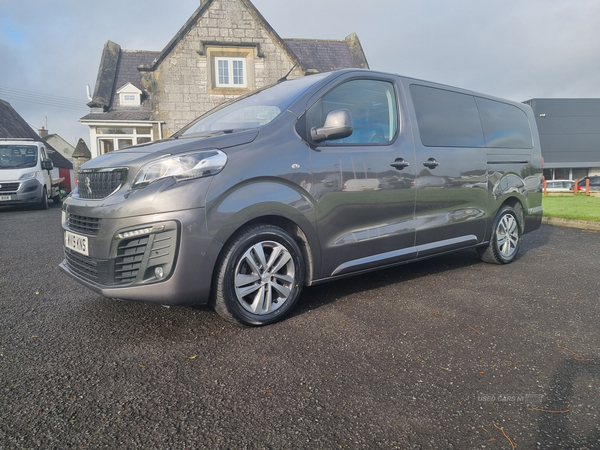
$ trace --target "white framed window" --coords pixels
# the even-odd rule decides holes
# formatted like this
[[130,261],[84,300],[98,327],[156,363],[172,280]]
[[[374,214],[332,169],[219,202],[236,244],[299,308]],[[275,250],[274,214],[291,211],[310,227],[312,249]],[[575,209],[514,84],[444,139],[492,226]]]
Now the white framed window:
[[118,126],[112,127],[108,126],[96,127],[97,142],[97,146],[100,155],[114,151],[137,145],[154,141],[153,140],[152,126]]
[[247,87],[246,64],[246,58],[215,57],[215,75],[216,87],[236,87],[243,88]]

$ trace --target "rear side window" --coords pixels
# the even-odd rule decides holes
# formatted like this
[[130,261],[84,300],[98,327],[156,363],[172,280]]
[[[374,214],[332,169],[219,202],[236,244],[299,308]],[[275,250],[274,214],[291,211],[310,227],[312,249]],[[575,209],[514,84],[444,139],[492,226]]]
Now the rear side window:
[[434,147],[486,147],[481,123],[475,101],[473,96],[446,90],[412,84],[410,89],[417,118],[419,131],[423,145]]
[[347,109],[352,115],[354,130],[351,136],[346,138],[328,141],[327,144],[386,144],[393,140],[398,130],[398,118],[395,89],[392,83],[376,80],[361,80],[348,81],[334,88],[312,106],[307,113],[307,121],[308,129],[322,126],[328,113],[340,109]]
[[475,97],[476,102],[479,110],[485,138],[486,146],[493,148],[533,148],[533,141],[529,121],[525,112],[513,105],[479,97]]

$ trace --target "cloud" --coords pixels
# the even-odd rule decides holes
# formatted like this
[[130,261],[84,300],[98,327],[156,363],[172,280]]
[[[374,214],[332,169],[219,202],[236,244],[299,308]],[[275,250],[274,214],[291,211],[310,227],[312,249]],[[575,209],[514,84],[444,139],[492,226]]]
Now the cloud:
[[[535,97],[600,97],[598,83],[600,43],[597,30],[600,25],[600,2],[572,0],[507,0],[500,2],[476,0],[454,0],[450,2],[435,0],[328,0],[308,0],[283,3],[279,0],[253,0],[254,4],[281,37],[339,39],[357,31],[371,68],[458,86],[520,101]],[[47,116],[50,131],[58,133],[74,145],[79,137],[89,138],[89,130],[77,121],[87,113],[85,84],[94,86],[103,45],[109,39],[119,43],[124,49],[145,50],[162,50],[200,4],[198,0],[174,0],[165,5],[164,0],[144,0],[91,2],[78,0],[55,0],[51,2],[0,0],[0,60],[4,69],[0,77],[0,97],[9,101],[30,124],[41,128]],[[3,97],[3,87],[22,90],[80,102],[83,110],[72,110]]]

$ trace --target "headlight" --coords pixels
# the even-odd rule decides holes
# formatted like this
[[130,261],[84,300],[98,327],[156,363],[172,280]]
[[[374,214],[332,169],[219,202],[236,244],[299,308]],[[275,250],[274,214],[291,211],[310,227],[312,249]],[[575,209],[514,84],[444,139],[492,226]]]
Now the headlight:
[[20,180],[25,180],[34,178],[38,178],[37,177],[39,173],[38,171],[33,171],[35,172],[31,172],[23,174],[19,179]]
[[203,150],[194,152],[170,156],[149,163],[143,166],[138,172],[133,183],[133,188],[142,188],[155,181],[163,178],[172,177],[177,181],[210,176],[219,173],[227,162],[227,155],[219,150]]

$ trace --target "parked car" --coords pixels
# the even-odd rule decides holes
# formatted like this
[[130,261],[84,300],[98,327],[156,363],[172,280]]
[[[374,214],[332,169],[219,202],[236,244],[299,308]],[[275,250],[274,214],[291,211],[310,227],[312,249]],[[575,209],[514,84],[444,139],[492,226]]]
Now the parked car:
[[[303,287],[466,248],[475,248],[484,262],[509,264],[517,257],[522,235],[540,227],[542,216],[542,160],[535,119],[529,106],[456,88],[375,71],[351,69],[283,81],[271,87],[257,90],[212,110],[167,139],[102,155],[84,164],[78,172],[78,187],[63,205],[64,251],[63,271],[92,290],[107,297],[179,305],[211,304],[221,316],[243,325],[262,325],[278,321],[293,309]],[[477,180],[482,188],[464,187],[466,179]],[[526,172],[527,182],[517,174]]]
[[589,180],[589,190],[592,191],[600,191],[600,176],[590,176],[582,179],[578,181],[578,191],[585,191],[586,189],[586,180],[590,179]]
[[568,192],[569,190],[573,190],[574,184],[574,180],[547,180],[546,183],[548,192]]

